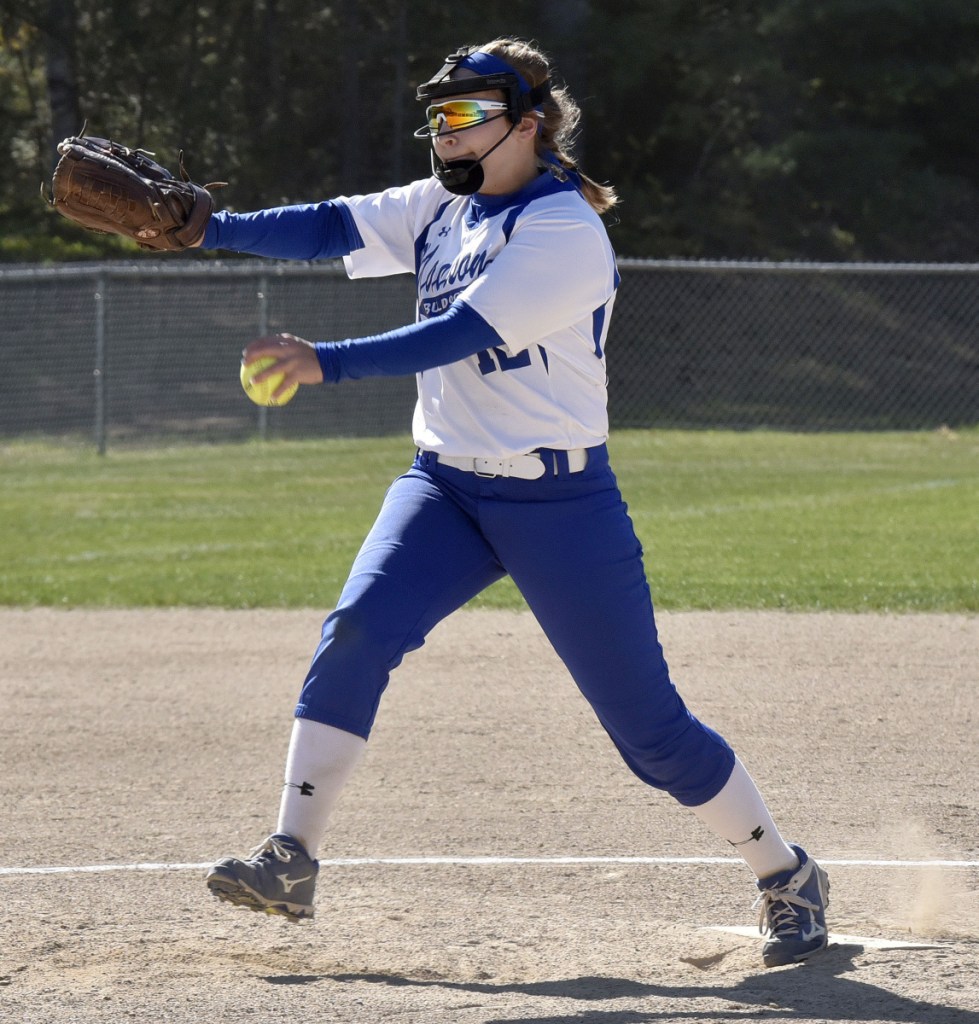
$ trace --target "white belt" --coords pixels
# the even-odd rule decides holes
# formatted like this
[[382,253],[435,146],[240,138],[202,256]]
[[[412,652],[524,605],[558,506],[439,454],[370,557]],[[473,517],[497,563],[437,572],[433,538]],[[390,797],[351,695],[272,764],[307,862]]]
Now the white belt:
[[[545,475],[549,467],[537,452],[502,459],[485,457],[462,457],[437,454],[438,464],[467,472],[471,472],[480,477],[511,477],[520,479],[535,480]],[[581,448],[567,451],[569,472],[574,473],[580,472],[585,469],[588,459],[587,449]],[[557,460],[552,453],[546,452],[544,458]],[[552,472],[557,474],[557,465],[550,467]]]

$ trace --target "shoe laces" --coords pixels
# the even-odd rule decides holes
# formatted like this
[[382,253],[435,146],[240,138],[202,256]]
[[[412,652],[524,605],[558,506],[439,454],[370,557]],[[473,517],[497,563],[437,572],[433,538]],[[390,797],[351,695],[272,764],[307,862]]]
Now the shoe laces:
[[787,887],[764,890],[756,900],[753,908],[761,906],[759,917],[759,932],[763,934],[767,932],[774,936],[798,929],[797,919],[799,915],[798,907],[814,912],[818,911],[818,906]]
[[293,852],[286,847],[281,841],[271,836],[250,852],[249,860],[268,859],[269,855],[281,862],[287,863],[293,859]]

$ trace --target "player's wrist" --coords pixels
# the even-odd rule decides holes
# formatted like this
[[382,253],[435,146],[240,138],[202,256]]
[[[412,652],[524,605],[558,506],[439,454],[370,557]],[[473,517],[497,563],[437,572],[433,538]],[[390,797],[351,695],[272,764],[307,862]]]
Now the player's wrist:
[[312,346],[323,374],[323,382],[335,383],[340,380],[340,365],[334,343],[330,342],[315,342]]

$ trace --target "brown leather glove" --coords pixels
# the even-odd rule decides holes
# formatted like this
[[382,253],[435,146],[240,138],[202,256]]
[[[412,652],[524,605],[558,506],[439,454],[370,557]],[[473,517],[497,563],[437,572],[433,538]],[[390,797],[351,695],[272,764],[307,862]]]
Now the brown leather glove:
[[213,199],[208,190],[224,183],[200,186],[190,181],[180,160],[181,179],[152,159],[146,151],[128,148],[109,140],[88,136],[66,138],[58,147],[61,157],[54,171],[50,203],[60,214],[92,231],[115,234],[130,238],[144,249],[160,251],[180,251],[199,244],[213,210]]

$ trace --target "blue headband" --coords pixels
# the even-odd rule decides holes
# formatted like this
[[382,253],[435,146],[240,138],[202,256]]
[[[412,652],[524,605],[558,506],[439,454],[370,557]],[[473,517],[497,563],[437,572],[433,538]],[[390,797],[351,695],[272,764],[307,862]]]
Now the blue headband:
[[516,77],[520,94],[524,95],[530,92],[530,87],[525,78],[515,69],[495,55],[481,51],[475,51],[470,53],[458,63],[458,67],[468,69],[479,75],[488,75],[506,73],[512,74]]

